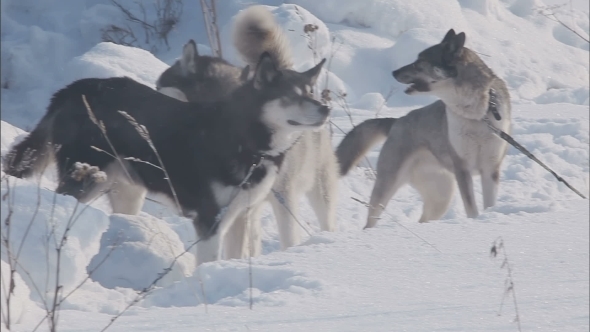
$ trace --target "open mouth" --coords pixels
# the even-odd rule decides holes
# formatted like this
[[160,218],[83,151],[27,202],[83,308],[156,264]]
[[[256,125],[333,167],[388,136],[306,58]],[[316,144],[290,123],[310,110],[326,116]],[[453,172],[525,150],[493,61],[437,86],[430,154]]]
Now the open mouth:
[[287,123],[293,126],[302,126],[317,127],[321,126],[325,123],[327,118],[316,122],[312,124],[305,124],[292,120],[287,120]]
[[413,92],[425,92],[430,91],[429,85],[426,81],[420,80],[417,80],[410,82],[408,87],[405,91],[406,94],[409,94]]

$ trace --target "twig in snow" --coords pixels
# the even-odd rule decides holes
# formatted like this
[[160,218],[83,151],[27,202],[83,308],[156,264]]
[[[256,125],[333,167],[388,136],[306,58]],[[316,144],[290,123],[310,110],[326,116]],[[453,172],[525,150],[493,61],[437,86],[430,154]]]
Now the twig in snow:
[[501,269],[506,268],[507,274],[505,281],[503,294],[498,314],[499,317],[501,314],[505,299],[508,294],[512,294],[515,312],[515,319],[519,332],[521,331],[520,317],[518,307],[517,299],[514,286],[514,282],[512,276],[512,269],[510,264],[508,258],[504,244],[503,238],[500,236],[493,242],[490,251],[490,256],[495,259],[500,251],[501,251],[503,255],[502,263],[500,267]]

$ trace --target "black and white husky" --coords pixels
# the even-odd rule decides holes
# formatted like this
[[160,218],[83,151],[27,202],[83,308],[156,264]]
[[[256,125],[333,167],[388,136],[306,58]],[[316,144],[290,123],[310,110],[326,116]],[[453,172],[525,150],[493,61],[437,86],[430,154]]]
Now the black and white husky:
[[[221,99],[240,86],[249,75],[249,68],[253,68],[263,52],[268,52],[275,61],[280,69],[289,69],[293,66],[290,46],[287,37],[275,20],[271,12],[263,6],[251,6],[239,13],[236,18],[233,30],[233,42],[239,54],[248,65],[242,69],[233,65],[222,59],[198,54],[194,41],[189,41],[184,47],[180,59],[164,72],[160,76],[156,84],[158,91],[180,100],[197,101]],[[267,199],[271,204],[277,223],[282,248],[287,248],[300,243],[300,226],[297,222],[300,199],[306,194],[319,222],[322,231],[332,231],[336,229],[335,213],[338,179],[338,163],[331,142],[331,136],[327,128],[316,131],[304,133],[296,144],[285,155],[284,164]],[[252,226],[250,231],[245,230],[246,220],[244,215],[240,216],[226,236],[224,248],[226,258],[247,258],[247,235],[251,236],[252,254],[257,256],[261,251],[260,228],[259,213],[263,204],[259,204],[254,208],[255,212],[250,220]],[[311,95],[312,85],[303,85],[296,92]]]
[[[129,78],[81,79],[54,94],[46,114],[32,132],[20,143],[14,146],[4,159],[5,173],[18,177],[28,177],[39,171],[51,160],[56,160],[60,181],[56,192],[73,196],[85,203],[105,191],[114,209],[120,213],[137,214],[147,191],[165,195],[172,199],[176,193],[182,214],[193,219],[197,234],[201,240],[197,245],[197,264],[220,259],[220,239],[237,217],[266,198],[280,169],[285,154],[306,131],[321,128],[329,118],[329,109],[300,91],[315,82],[324,62],[303,73],[278,69],[272,57],[264,52],[257,64],[251,79],[220,101],[204,103],[186,103],[162,94]],[[76,169],[77,162],[97,166],[107,174],[107,181],[99,183],[83,176]],[[87,109],[82,96],[86,97],[92,115]],[[106,140],[99,126],[106,130]],[[169,180],[165,176],[162,167],[168,172]],[[162,165],[153,149],[159,153]],[[143,125],[146,131],[140,133]]]

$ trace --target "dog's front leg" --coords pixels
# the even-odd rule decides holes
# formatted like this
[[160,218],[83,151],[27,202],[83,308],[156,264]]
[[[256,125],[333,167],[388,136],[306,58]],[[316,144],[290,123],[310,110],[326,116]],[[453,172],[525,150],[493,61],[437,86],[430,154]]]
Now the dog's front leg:
[[242,192],[232,200],[228,206],[220,209],[212,209],[210,208],[204,211],[210,213],[203,213],[194,221],[199,241],[197,244],[197,265],[204,263],[218,260],[221,258],[222,246],[222,240],[225,235],[240,213],[244,213],[243,208],[245,207],[240,202]]
[[227,259],[237,259],[246,258],[251,255],[256,256],[260,255],[262,249],[261,242],[261,227],[260,214],[263,204],[259,203],[239,215],[227,232],[223,239],[224,245],[224,257]]
[[300,196],[293,192],[293,188],[277,181],[272,191],[269,195],[269,201],[271,204],[277,223],[277,224],[281,246],[283,250],[301,243],[300,235],[300,227],[297,221],[299,217],[296,200]]
[[499,166],[491,170],[483,170],[480,172],[481,176],[482,189],[484,209],[486,209],[495,205],[499,183],[500,168]]
[[468,218],[476,218],[478,215],[478,211],[474,195],[472,175],[466,167],[465,169],[463,162],[460,160],[456,160],[455,163],[454,172],[458,186],[460,191],[466,214]]
[[204,263],[218,260],[221,256],[221,234],[217,233],[206,238],[201,238],[197,245],[197,265]]

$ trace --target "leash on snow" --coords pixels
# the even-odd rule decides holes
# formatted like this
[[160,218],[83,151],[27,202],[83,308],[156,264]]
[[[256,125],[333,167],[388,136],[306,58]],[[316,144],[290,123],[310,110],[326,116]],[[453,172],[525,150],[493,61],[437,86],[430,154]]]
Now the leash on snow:
[[[504,140],[538,164],[554,176],[558,181],[563,183],[571,190],[584,199],[587,199],[584,195],[572,186],[564,179],[537,158],[529,151],[515,140],[508,134],[496,127],[492,124],[489,118],[485,117],[484,116],[483,120],[491,131],[499,137]],[[501,117],[497,109],[496,97],[495,93],[493,89],[490,90],[489,110],[494,116],[495,120],[501,120]]]

